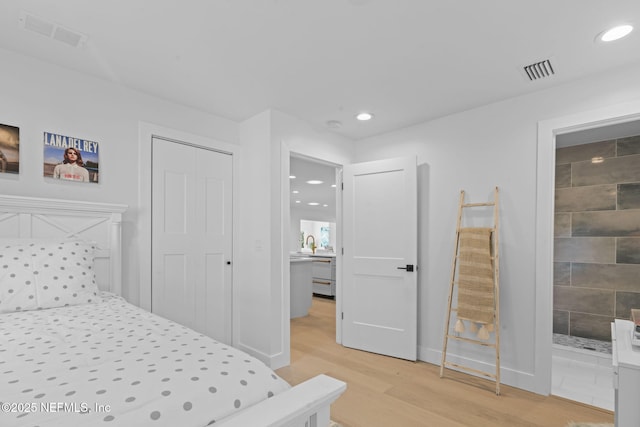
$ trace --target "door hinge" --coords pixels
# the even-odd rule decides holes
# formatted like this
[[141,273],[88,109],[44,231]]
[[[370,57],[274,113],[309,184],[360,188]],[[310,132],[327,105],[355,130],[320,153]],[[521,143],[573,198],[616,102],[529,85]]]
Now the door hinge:
[[344,249],[342,246],[341,250],[341,254],[344,255]]
[[341,318],[343,321],[344,317],[344,312],[341,312]]
[[341,185],[341,189],[344,190],[344,184],[342,181]]

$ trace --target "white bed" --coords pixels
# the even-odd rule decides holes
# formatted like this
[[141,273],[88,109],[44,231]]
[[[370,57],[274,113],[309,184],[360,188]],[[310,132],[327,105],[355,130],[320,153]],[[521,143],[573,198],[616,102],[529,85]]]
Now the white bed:
[[328,426],[330,405],[347,389],[343,382],[321,375],[292,388],[261,362],[247,354],[129,304],[121,297],[120,222],[126,206],[0,195],[0,402],[0,425],[13,426],[178,425],[182,427],[211,425],[238,426]]

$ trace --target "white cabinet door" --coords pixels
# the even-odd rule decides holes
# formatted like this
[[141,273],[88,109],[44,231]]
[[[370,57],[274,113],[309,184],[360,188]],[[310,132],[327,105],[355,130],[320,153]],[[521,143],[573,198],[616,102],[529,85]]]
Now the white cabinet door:
[[344,166],[343,219],[344,248],[342,321],[343,345],[350,347],[415,361],[417,354],[417,272],[414,267],[417,260],[417,190],[416,157],[383,160]]
[[231,294],[232,216],[232,156],[227,154],[161,139],[155,137],[152,142],[152,212],[152,312],[192,328],[225,343],[231,343]]

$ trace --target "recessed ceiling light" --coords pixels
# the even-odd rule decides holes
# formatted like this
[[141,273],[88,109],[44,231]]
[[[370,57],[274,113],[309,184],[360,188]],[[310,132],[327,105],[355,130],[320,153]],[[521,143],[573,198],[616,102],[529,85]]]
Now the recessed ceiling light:
[[297,177],[294,175],[290,175],[289,177],[290,179],[294,179]]
[[334,188],[336,187],[336,184],[332,184],[331,187]]
[[292,192],[293,194],[297,194],[300,192],[297,190],[293,190]]
[[323,207],[328,207],[328,204],[323,204]]
[[296,201],[294,202],[298,204],[302,202],[300,200],[296,200]]
[[367,121],[372,119],[373,118],[373,114],[366,112],[362,112],[358,114],[357,114],[356,118],[360,121]]
[[316,206],[320,204],[317,202],[309,202],[308,205],[311,206]]
[[324,182],[320,180],[310,180],[305,182],[308,184],[315,185],[323,184],[322,183]]
[[604,42],[608,42],[617,40],[626,36],[633,30],[633,26],[626,24],[624,25],[617,26],[603,32],[598,35],[597,39]]

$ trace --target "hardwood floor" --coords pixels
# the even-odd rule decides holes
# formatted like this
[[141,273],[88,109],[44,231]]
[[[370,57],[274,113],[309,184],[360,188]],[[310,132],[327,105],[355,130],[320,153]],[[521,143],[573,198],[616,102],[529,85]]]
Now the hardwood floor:
[[564,427],[570,421],[613,423],[613,414],[607,411],[551,396],[545,397],[501,384],[501,396],[495,396],[495,382],[448,370],[442,380],[439,376],[439,366],[421,362],[411,362],[346,348],[335,343],[335,303],[331,300],[315,297],[309,316],[293,319],[291,323],[291,365],[277,370],[278,374],[294,385],[321,373],[337,378],[347,383],[347,390],[331,408],[332,419],[347,427],[398,427],[429,426],[440,427],[483,426]]

